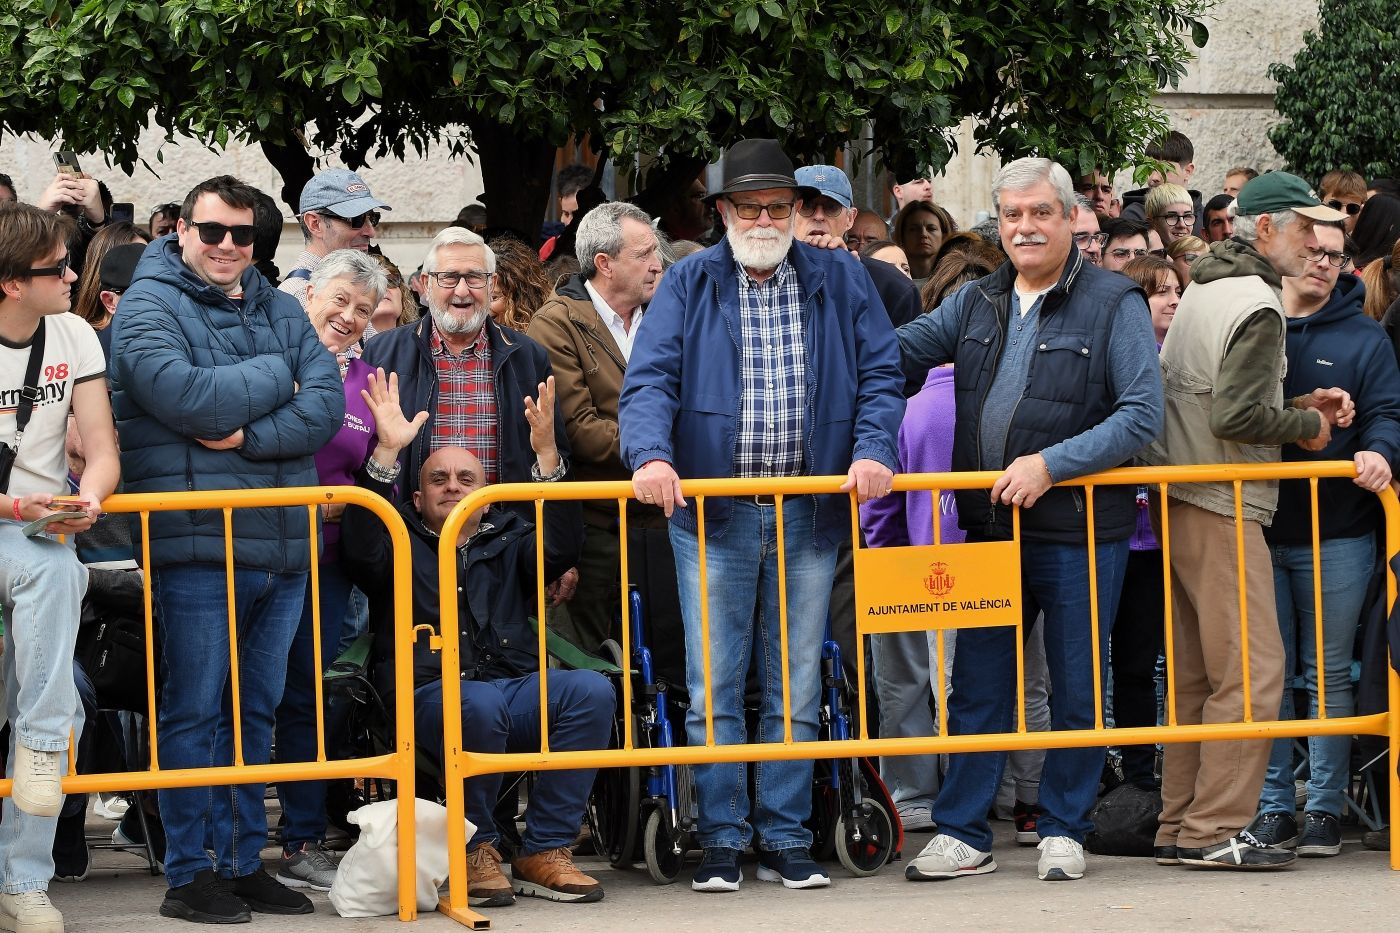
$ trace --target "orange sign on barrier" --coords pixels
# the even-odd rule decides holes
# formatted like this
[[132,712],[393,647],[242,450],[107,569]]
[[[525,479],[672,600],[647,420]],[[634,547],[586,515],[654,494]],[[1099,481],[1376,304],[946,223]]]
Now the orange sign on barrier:
[[1002,541],[881,548],[861,548],[854,550],[855,596],[858,629],[864,634],[1017,625],[1021,619],[1020,551],[1018,541]]

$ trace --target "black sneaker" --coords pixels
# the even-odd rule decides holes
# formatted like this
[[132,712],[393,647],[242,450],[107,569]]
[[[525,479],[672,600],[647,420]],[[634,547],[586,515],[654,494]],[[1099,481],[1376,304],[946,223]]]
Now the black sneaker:
[[312,903],[305,895],[280,884],[261,867],[250,874],[232,879],[232,891],[246,902],[252,911],[271,914],[307,914],[315,911]]
[[1328,857],[1340,854],[1342,843],[1338,817],[1323,812],[1305,811],[1304,826],[1296,847],[1297,855],[1304,857]]
[[1375,851],[1389,851],[1390,847],[1390,832],[1388,828],[1382,830],[1372,831],[1368,831],[1363,834],[1363,847],[1368,850]]
[[1263,845],[1286,849],[1293,849],[1298,840],[1298,829],[1296,820],[1293,814],[1280,812],[1273,812],[1258,815],[1249,829],[1250,834]]
[[1212,845],[1199,848],[1178,847],[1177,853],[1181,863],[1187,867],[1238,870],[1268,870],[1289,867],[1296,861],[1296,854],[1286,849],[1265,845],[1248,830],[1241,830],[1237,835]]
[[693,877],[691,889],[701,892],[725,892],[738,891],[742,877],[739,862],[739,850],[722,847],[704,848],[702,860]]
[[1037,846],[1041,840],[1038,830],[1038,818],[1043,812],[1038,804],[1030,804],[1017,800],[1014,805],[1013,818],[1016,834],[1016,842],[1022,846]]
[[1164,866],[1177,866],[1182,864],[1179,854],[1178,847],[1174,845],[1154,846],[1154,859],[1156,864]]
[[230,880],[219,877],[213,869],[204,869],[197,873],[192,881],[169,889],[159,911],[162,916],[181,919],[199,923],[222,924],[248,923],[251,919],[248,903],[233,893],[233,885]]
[[782,883],[785,888],[802,889],[828,886],[831,880],[826,872],[811,858],[809,848],[797,847],[771,851],[759,850],[758,880]]

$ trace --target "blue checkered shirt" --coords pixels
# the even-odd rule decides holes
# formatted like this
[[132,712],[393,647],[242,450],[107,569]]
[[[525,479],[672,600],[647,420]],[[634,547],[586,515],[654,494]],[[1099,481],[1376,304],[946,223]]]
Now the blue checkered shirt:
[[736,261],[739,286],[741,359],[740,368],[742,389],[734,468],[735,477],[769,477],[801,475],[804,467],[804,420],[807,363],[803,327],[803,302],[796,272],[785,258],[769,278],[758,284]]

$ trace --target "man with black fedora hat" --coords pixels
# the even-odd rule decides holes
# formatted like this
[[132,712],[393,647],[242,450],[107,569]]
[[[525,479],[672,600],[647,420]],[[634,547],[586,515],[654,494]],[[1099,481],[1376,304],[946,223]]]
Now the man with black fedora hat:
[[[705,659],[708,652],[714,740],[723,745],[747,741],[743,703],[745,674],[754,657],[761,697],[758,740],[782,741],[784,730],[777,536],[780,519],[785,537],[786,612],[792,741],[816,739],[820,656],[838,542],[851,533],[848,496],[787,496],[779,507],[771,494],[709,499],[705,504],[706,580],[700,578],[697,514],[681,493],[679,477],[769,477],[846,474],[845,493],[854,490],[860,502],[889,493],[896,461],[895,437],[904,408],[897,342],[870,278],[848,251],[819,249],[794,241],[794,216],[815,192],[797,184],[792,162],[774,139],[737,142],[726,155],[722,189],[712,197],[727,229],[724,241],[667,272],[636,337],[620,400],[621,448],[638,500],[664,509],[675,555],[686,638],[689,742],[706,741]],[[740,885],[739,852],[756,841],[759,879],[797,888],[825,886],[830,879],[810,857],[811,761],[756,764],[756,798],[751,811],[744,763],[698,765],[695,776],[703,860],[691,884],[697,891],[735,891]],[[708,644],[702,638],[701,599],[708,599]]]

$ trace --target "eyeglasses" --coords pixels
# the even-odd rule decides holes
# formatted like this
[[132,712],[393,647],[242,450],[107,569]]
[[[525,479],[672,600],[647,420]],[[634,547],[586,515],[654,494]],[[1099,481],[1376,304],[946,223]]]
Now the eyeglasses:
[[1091,242],[1097,244],[1101,249],[1108,241],[1108,235],[1103,233],[1098,233],[1080,232],[1073,235],[1074,243],[1079,247],[1085,247]]
[[1361,209],[1361,205],[1356,203],[1344,203],[1336,199],[1326,201],[1326,205],[1334,210],[1343,211],[1347,214],[1353,216],[1357,215]]
[[56,265],[51,267],[35,268],[28,269],[26,274],[31,277],[36,277],[53,276],[61,278],[69,271],[71,256],[65,255]]
[[1164,248],[1149,250],[1150,255],[1160,258],[1167,258],[1167,250]]
[[820,197],[808,202],[803,202],[798,212],[805,217],[812,217],[819,209],[825,218],[836,218],[847,209],[832,198]]
[[440,287],[453,290],[464,278],[469,288],[480,289],[486,286],[495,273],[473,270],[464,272],[447,271],[443,272],[426,272],[422,274],[429,277]]
[[1167,223],[1174,226],[1181,225],[1189,225],[1193,224],[1195,220],[1195,216],[1194,212],[1177,213],[1178,212],[1168,212],[1159,216]]
[[321,216],[335,219],[346,224],[351,228],[357,230],[362,228],[366,222],[375,227],[379,226],[382,216],[380,212],[371,210],[352,218],[345,218],[338,215],[321,212]]
[[775,202],[765,205],[747,202],[731,202],[730,202],[739,218],[746,220],[756,220],[760,214],[766,211],[769,217],[774,220],[783,220],[791,216],[794,204],[786,201]]
[[231,226],[216,222],[192,222],[187,225],[196,228],[200,239],[205,245],[216,246],[223,243],[225,236],[231,235],[233,244],[238,247],[247,247],[252,245],[255,238],[256,231],[254,225],[235,225]]
[[1149,255],[1146,249],[1138,249],[1119,247],[1108,251],[1112,257],[1119,260],[1123,260],[1130,257],[1139,258]]
[[1307,261],[1317,263],[1325,261],[1331,265],[1340,269],[1345,268],[1351,261],[1351,256],[1343,252],[1318,249],[1314,251],[1308,251],[1304,254]]
[[1178,258],[1189,263],[1191,263],[1198,259],[1200,254],[1192,252],[1188,252],[1183,254]]

